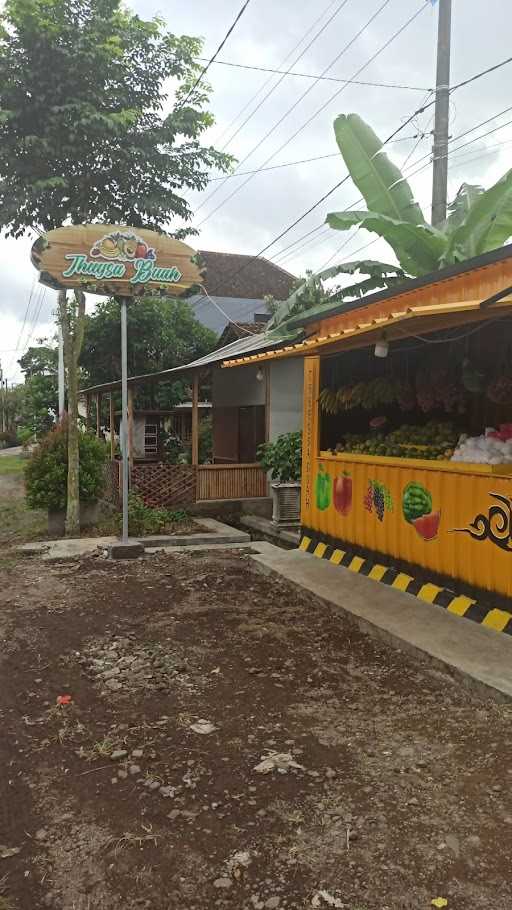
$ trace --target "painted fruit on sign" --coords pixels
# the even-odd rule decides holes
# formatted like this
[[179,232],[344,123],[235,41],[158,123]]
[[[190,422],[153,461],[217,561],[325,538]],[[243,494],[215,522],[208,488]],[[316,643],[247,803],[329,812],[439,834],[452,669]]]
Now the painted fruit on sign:
[[328,473],[324,470],[323,466],[319,466],[319,472],[316,477],[315,486],[316,504],[318,509],[322,511],[326,510],[331,505],[332,481]]
[[406,521],[414,527],[418,535],[426,542],[437,538],[441,517],[441,511],[432,511],[432,497],[430,491],[417,482],[409,482],[404,489],[402,503],[403,514]]
[[345,472],[342,476],[337,477],[334,481],[334,490],[333,497],[335,510],[342,516],[346,516],[350,513],[352,505],[352,478],[349,473]]

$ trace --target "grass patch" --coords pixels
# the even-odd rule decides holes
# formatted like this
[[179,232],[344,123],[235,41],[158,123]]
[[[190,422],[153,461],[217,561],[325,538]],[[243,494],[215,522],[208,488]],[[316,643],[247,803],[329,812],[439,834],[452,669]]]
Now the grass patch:
[[27,460],[18,455],[0,455],[0,475],[21,475],[26,461]]

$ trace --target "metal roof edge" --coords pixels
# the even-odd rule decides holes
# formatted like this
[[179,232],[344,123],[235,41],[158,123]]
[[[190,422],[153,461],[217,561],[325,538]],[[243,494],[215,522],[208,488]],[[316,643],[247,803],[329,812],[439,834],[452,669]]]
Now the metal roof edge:
[[365,307],[374,303],[399,296],[410,291],[456,277],[474,269],[480,268],[497,263],[505,259],[512,258],[512,243],[494,250],[487,252],[457,264],[448,266],[435,272],[405,281],[401,284],[394,287],[380,291],[357,300],[341,303],[321,311],[308,315],[292,317],[287,324],[290,328],[298,328],[328,318]]

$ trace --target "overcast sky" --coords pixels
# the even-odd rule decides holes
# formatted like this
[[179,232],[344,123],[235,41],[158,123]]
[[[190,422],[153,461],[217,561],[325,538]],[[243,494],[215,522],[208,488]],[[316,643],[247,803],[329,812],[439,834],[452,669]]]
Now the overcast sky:
[[[269,166],[324,155],[334,158],[258,173],[243,187],[246,176],[232,176],[209,201],[204,199],[220,184],[214,181],[204,193],[189,195],[197,226],[206,219],[194,244],[204,249],[255,254],[277,236],[346,174],[331,128],[337,114],[358,112],[384,139],[418,108],[435,82],[437,8],[427,0],[388,0],[386,6],[326,74],[333,77],[350,79],[419,8],[421,14],[356,78],[370,82],[406,85],[416,89],[360,86],[286,76],[226,149],[241,161],[295,103],[294,109],[239,169],[245,171],[259,168],[277,151]],[[284,69],[294,60],[342,2],[322,0],[313,5],[292,0],[252,0],[218,58],[225,61]],[[0,240],[0,266],[3,280],[0,301],[0,361],[10,382],[22,378],[16,362],[30,342],[53,331],[54,293],[35,284],[29,253],[32,238]],[[265,254],[296,275],[358,256],[394,260],[384,241],[355,252],[373,238],[362,231],[353,237],[323,228],[283,253],[283,249],[323,222],[327,212],[345,208],[357,200],[358,193],[349,181]],[[452,85],[510,55],[510,0],[453,0],[452,45]],[[204,140],[222,147],[280,77],[214,64],[208,74],[213,89],[209,106],[217,120]],[[512,127],[494,130],[512,118],[511,111],[453,143],[449,174],[449,197],[464,181],[489,185],[511,166]],[[205,56],[211,57],[241,6],[243,0],[191,0],[186,4],[172,0],[133,0],[129,5],[145,18],[160,14],[173,32],[203,36]],[[452,94],[450,132],[453,138],[511,106],[512,64]],[[293,68],[297,71],[319,75],[364,26],[385,0],[345,0],[343,8]],[[403,130],[400,140],[387,148],[399,167],[408,159],[409,177],[416,197],[430,218],[431,166],[426,156],[431,147],[432,107]],[[325,109],[293,136],[327,102]],[[311,86],[308,96],[299,102],[301,95]],[[241,187],[228,202],[226,197]],[[472,142],[458,152],[457,146]],[[425,132],[424,139],[411,138]]]

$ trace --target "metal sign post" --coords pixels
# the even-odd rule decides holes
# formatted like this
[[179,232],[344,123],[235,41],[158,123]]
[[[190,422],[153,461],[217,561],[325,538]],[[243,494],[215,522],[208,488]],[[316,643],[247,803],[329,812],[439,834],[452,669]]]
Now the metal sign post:
[[129,476],[128,427],[128,397],[127,374],[127,297],[120,297],[121,311],[121,371],[122,401],[122,490],[122,542],[127,543],[129,534],[128,515]]

